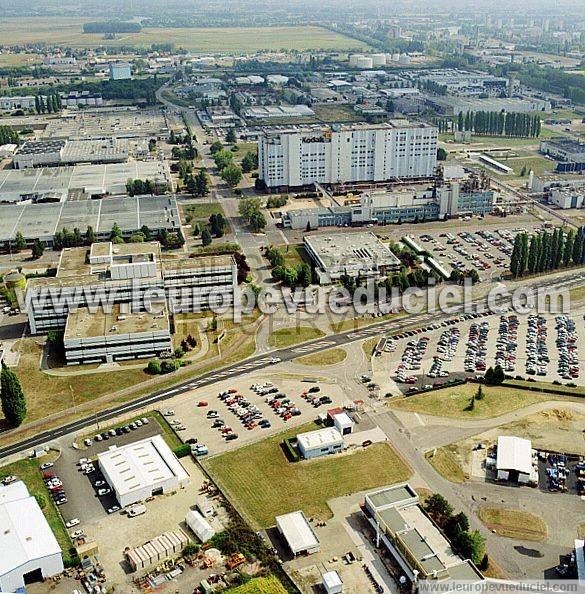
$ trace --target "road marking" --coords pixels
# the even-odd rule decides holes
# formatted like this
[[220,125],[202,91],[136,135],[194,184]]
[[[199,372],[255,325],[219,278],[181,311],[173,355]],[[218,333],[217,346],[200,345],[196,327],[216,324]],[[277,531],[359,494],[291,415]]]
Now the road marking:
[[422,418],[419,414],[420,413],[414,413],[414,415],[417,420],[421,426],[426,426],[426,424]]

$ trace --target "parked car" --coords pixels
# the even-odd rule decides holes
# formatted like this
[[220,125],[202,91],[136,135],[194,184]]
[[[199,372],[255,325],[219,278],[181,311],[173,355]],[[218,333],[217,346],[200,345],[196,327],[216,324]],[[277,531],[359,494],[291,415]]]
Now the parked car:
[[80,522],[79,518],[74,518],[66,522],[65,526],[67,527],[65,528],[71,528],[75,526],[80,524]]
[[112,506],[114,507],[108,508],[107,512],[108,514],[112,514],[120,510],[120,507],[116,505]]
[[45,470],[54,466],[54,463],[52,462],[48,462],[41,464],[40,467],[41,470]]

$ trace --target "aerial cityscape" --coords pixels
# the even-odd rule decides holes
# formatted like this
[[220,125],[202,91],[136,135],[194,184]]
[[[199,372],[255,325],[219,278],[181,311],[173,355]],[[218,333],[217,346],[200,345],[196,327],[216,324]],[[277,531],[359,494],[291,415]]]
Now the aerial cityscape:
[[81,3],[0,0],[0,592],[17,594],[441,594],[502,591],[585,592],[585,8],[582,1],[379,0],[306,2],[91,0]]

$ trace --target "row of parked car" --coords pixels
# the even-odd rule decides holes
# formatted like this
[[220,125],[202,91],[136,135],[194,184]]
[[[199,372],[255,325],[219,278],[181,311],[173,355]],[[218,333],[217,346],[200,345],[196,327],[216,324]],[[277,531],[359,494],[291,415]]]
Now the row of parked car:
[[547,322],[543,315],[530,315],[527,322],[526,345],[526,373],[530,375],[536,375],[543,376],[547,374],[547,365],[550,361],[547,344]]
[[565,379],[573,380],[579,378],[580,368],[578,355],[577,340],[578,339],[575,322],[566,315],[560,315],[555,317],[557,334],[556,344],[559,356],[558,365],[558,373]]
[[504,315],[500,317],[496,347],[495,364],[501,366],[507,374],[514,371],[516,366],[516,353],[517,349],[519,321],[517,316],[514,314],[508,316]]
[[43,471],[43,479],[48,490],[55,504],[58,506],[65,504],[68,500],[62,480],[53,472],[49,470]]
[[85,446],[89,447],[95,442],[106,441],[117,436],[129,433],[137,429],[143,425],[147,425],[149,423],[149,419],[145,417],[132,422],[127,425],[96,434],[93,438],[86,438],[84,441]]
[[320,386],[313,386],[307,390],[306,390],[301,393],[301,397],[309,403],[314,407],[317,408],[323,405],[332,404],[332,401],[330,397],[326,395],[320,395]]
[[468,341],[464,363],[464,371],[469,372],[479,371],[482,372],[486,371],[487,366],[486,362],[487,352],[487,341],[489,329],[489,324],[486,320],[479,324],[475,323],[471,324],[468,337]]

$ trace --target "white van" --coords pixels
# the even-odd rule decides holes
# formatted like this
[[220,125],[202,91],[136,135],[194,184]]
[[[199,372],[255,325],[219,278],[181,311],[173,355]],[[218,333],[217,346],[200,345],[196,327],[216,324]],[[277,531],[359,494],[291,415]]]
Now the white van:
[[141,504],[137,504],[135,505],[134,505],[129,508],[127,513],[128,517],[135,517],[143,514],[146,513],[147,509],[145,505]]

